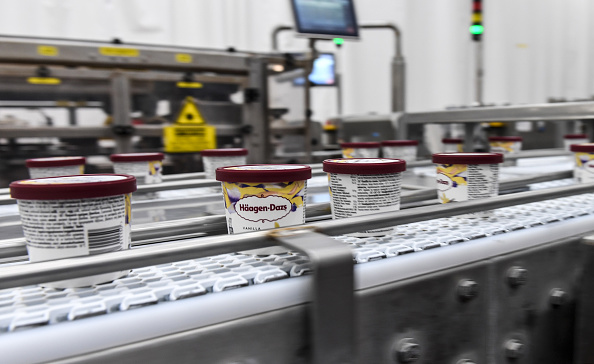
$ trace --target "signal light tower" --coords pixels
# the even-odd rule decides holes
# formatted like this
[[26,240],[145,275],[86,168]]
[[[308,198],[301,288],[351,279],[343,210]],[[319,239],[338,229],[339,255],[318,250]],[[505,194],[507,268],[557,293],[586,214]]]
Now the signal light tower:
[[473,41],[481,41],[482,36],[484,29],[482,22],[482,0],[472,0],[472,12],[471,25],[469,28],[469,32],[471,33]]
[[472,9],[471,24],[469,29],[475,50],[475,66],[476,72],[475,95],[475,102],[479,105],[483,105],[483,97],[482,93],[483,89],[483,57],[482,36],[484,29],[482,22],[482,0],[472,0]]

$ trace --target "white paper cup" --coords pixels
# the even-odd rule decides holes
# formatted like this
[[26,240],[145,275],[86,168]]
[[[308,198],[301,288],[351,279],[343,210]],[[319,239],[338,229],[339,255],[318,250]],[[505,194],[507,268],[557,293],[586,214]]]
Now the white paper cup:
[[127,174],[136,177],[138,185],[147,184],[162,183],[162,161],[164,157],[163,153],[126,153],[124,154],[112,154],[109,159],[113,162],[114,172],[117,174]]
[[[401,182],[401,174],[406,168],[406,161],[399,159],[375,158],[359,158],[355,159],[330,159],[323,161],[323,170],[328,173],[332,215],[333,219],[337,219],[399,210],[400,206]],[[360,237],[373,236],[382,236],[392,232],[393,227],[379,229],[365,230],[347,235]]]
[[[503,155],[498,153],[438,153],[433,155],[432,160],[437,166],[437,190],[438,198],[441,203],[449,203],[493,197],[498,195],[498,188],[499,164],[503,162]],[[490,212],[480,212],[482,213],[469,214],[468,216],[488,216]]]
[[216,169],[223,167],[230,166],[245,165],[246,163],[248,151],[244,148],[227,148],[225,149],[210,149],[201,151],[202,160],[206,179],[216,179]]
[[[17,200],[30,261],[35,262],[98,254],[129,249],[131,241],[130,236],[130,223],[131,213],[130,194],[137,189],[134,176],[109,174],[91,174],[89,175],[54,177],[17,181],[10,184],[11,196]],[[79,287],[108,282],[125,275],[125,271],[109,273],[49,283],[42,285],[58,288]]]
[[457,138],[443,138],[442,140],[442,144],[443,148],[442,149],[444,153],[448,153],[463,152],[463,146],[464,142],[463,139]]
[[575,161],[574,172],[574,179],[579,183],[585,183],[594,182],[594,143],[586,143],[582,144],[571,144],[570,149],[574,154]]
[[55,157],[26,159],[26,166],[28,167],[30,178],[38,178],[60,176],[64,176],[84,174],[84,169],[86,158],[79,156],[73,156],[69,157]]
[[247,165],[223,167],[216,170],[216,179],[222,182],[228,230],[229,234],[235,234],[305,224],[306,181],[311,177],[311,167],[304,165],[270,164],[268,165]]
[[385,141],[382,141],[382,158],[391,158],[402,159],[406,161],[412,161],[416,160],[417,154],[418,141],[414,140],[389,140]]
[[381,144],[378,142],[345,142],[340,144],[342,151],[342,158],[378,158],[380,153]]
[[587,135],[585,134],[566,134],[563,139],[564,143],[564,148],[565,150],[570,151],[570,146],[573,144],[582,144],[589,143],[589,139]]

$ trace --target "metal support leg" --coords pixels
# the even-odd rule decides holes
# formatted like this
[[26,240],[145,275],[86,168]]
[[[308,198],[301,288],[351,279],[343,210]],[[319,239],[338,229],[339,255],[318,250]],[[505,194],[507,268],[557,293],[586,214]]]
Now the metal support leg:
[[405,110],[405,105],[406,67],[404,58],[401,56],[395,56],[392,61],[392,112],[397,112]]
[[275,232],[274,236],[283,245],[304,253],[309,257],[313,265],[314,276],[311,312],[312,344],[312,363],[317,364],[345,364],[354,362],[354,297],[353,292],[354,286],[352,253],[349,247],[332,239],[327,236],[304,229],[305,230],[283,230]]
[[251,58],[249,61],[249,73],[248,88],[243,108],[243,122],[246,132],[244,143],[244,147],[249,150],[248,163],[269,163],[271,159],[270,132],[269,130],[268,111],[267,72],[267,65],[265,60],[260,58]]
[[132,151],[132,136],[133,130],[130,117],[131,109],[130,79],[123,73],[118,72],[113,74],[111,81],[111,98],[113,122],[112,126],[114,133],[114,138],[116,142],[116,153],[126,153]]
[[594,362],[594,346],[591,345],[594,340],[594,312],[591,307],[594,307],[594,281],[592,278],[594,274],[594,236],[584,237],[583,244],[585,248],[586,260],[584,265],[584,269],[579,286],[580,290],[579,297],[577,298],[576,317],[577,328],[575,338],[575,352],[574,363],[590,363]]
[[474,141],[475,127],[479,126],[481,126],[476,124],[470,123],[465,123],[464,126],[465,130],[465,134],[463,150],[465,152],[473,152],[474,150]]

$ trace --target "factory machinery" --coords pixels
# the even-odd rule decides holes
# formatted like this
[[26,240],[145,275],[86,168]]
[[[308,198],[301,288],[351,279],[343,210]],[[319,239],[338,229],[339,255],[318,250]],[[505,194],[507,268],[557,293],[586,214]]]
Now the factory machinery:
[[[299,68],[310,69],[311,59],[275,53],[244,52],[233,49],[221,50],[123,43],[117,39],[112,43],[102,42],[16,37],[0,37],[0,108],[37,110],[46,118],[46,125],[34,126],[8,123],[0,127],[0,150],[4,157],[0,164],[3,176],[12,175],[10,180],[0,182],[3,186],[12,180],[25,178],[24,159],[44,156],[83,155],[89,156],[131,152],[155,151],[163,148],[164,128],[175,121],[183,110],[184,101],[189,97],[195,100],[205,121],[216,128],[217,147],[247,147],[250,151],[249,162],[271,162],[273,157],[271,141],[273,136],[298,135],[311,139],[309,114],[305,113],[303,125],[287,127],[270,125],[275,113],[268,107],[268,77]],[[182,170],[183,165],[191,165],[191,159],[202,149],[198,148],[190,150],[164,150],[170,152],[166,166],[172,172],[188,172],[201,170],[199,163],[191,170]],[[102,110],[108,116],[105,125],[89,126],[82,122],[79,110],[91,108]],[[58,126],[43,112],[47,108],[60,108],[68,111],[68,126]],[[168,102],[169,112],[165,117],[157,113],[160,101]],[[40,138],[59,138],[59,145],[45,144]],[[302,149],[306,153],[303,158],[311,158],[311,143],[305,143]],[[105,147],[97,142],[102,139],[113,140],[113,146]],[[105,172],[90,162],[88,166],[97,172]],[[309,85],[302,90],[309,95]]]
[[[520,153],[516,166],[501,167],[500,197],[438,206],[429,161],[410,162],[403,180],[402,211],[337,220],[330,220],[326,178],[319,165],[313,165],[314,176],[308,183],[307,224],[297,227],[227,236],[222,200],[216,181],[204,180],[200,173],[167,176],[162,184],[140,186],[133,198],[133,248],[126,251],[28,264],[15,203],[1,190],[0,223],[2,227],[0,282],[0,342],[3,363],[164,363],[456,363],[588,363],[594,361],[592,314],[594,295],[591,281],[594,238],[594,184],[577,184],[571,179],[572,157],[561,150]],[[126,277],[98,286],[57,290],[37,285],[44,282],[127,269],[132,269]],[[347,233],[394,225],[394,232],[383,237],[355,238]],[[474,218],[469,213],[492,210],[490,217]]]

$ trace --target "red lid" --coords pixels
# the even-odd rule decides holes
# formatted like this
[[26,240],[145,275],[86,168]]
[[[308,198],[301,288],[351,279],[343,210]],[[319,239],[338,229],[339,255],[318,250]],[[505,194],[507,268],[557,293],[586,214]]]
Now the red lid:
[[340,144],[341,148],[380,148],[381,144],[378,142],[345,142]]
[[509,142],[522,141],[523,139],[522,137],[518,136],[491,136],[493,137],[489,137],[489,141],[496,141]]
[[406,162],[400,159],[380,158],[342,158],[338,159],[328,159],[323,161],[323,171],[330,173],[347,174],[386,174],[402,172],[406,170]]
[[80,165],[85,164],[86,158],[79,156],[71,156],[67,157],[54,157],[42,158],[26,159],[26,167],[58,167],[67,166]]
[[594,143],[584,143],[582,144],[574,144],[570,145],[570,150],[573,152],[583,152],[590,153],[594,152]]
[[201,152],[202,156],[243,156],[248,154],[248,153],[247,149],[243,148],[228,148],[224,149],[210,149],[202,150]]
[[27,200],[62,200],[92,198],[121,195],[130,193],[136,191],[136,181],[135,177],[129,175],[111,174],[89,174],[85,175],[50,177],[24,180],[12,182],[9,187],[12,198]]
[[565,137],[563,138],[568,139],[588,139],[588,135],[586,134],[567,134],[563,136]]
[[123,154],[112,154],[109,159],[113,162],[132,162],[153,161],[158,160],[160,161],[164,159],[164,153],[127,153]]
[[503,162],[503,154],[499,153],[436,153],[438,154],[433,154],[432,159],[433,163],[444,164],[494,164]]
[[306,180],[312,177],[311,167],[305,165],[285,164],[260,164],[258,165],[246,165],[221,167],[216,169],[216,179],[225,182],[247,182],[251,183],[258,182],[284,182]]
[[414,140],[387,140],[381,142],[382,146],[414,146],[418,145],[418,141]]
[[449,144],[459,144],[463,143],[463,139],[457,138],[443,138],[442,141],[442,143]]

